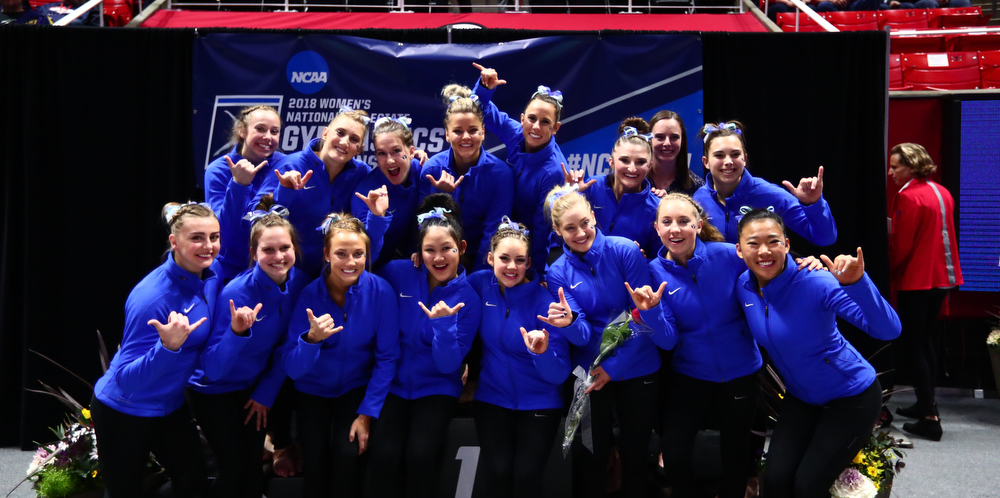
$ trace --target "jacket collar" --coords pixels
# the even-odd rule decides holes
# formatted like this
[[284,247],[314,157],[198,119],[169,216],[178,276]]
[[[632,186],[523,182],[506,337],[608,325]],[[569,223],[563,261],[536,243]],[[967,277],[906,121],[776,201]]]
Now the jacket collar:
[[[726,198],[728,206],[728,200],[744,196],[746,192],[750,187],[753,177],[745,167],[739,183],[730,197]],[[706,187],[710,192],[714,198],[719,199],[719,193],[714,189],[714,181],[710,172],[706,174]]]
[[[768,283],[764,292],[770,293],[779,292],[791,282],[799,272],[796,269],[797,265],[794,260],[791,254],[786,254],[785,266],[782,272]],[[759,287],[756,277],[752,270],[748,270],[749,277],[747,281],[744,285],[744,288],[752,292],[756,293]]]
[[175,262],[172,250],[167,255],[167,259],[165,263],[167,272],[172,281],[179,286],[189,290],[198,291],[202,290],[206,281],[216,276],[214,269],[216,263],[214,260],[212,266],[203,270],[201,277],[190,272],[181,267]]
[[[688,259],[686,269],[694,274],[705,260],[705,254],[708,248],[700,238],[695,241],[694,254]],[[661,247],[657,253],[657,257],[666,268],[685,268],[673,261],[667,258],[667,251],[666,247]]]
[[605,237],[599,228],[595,228],[596,233],[594,242],[586,253],[581,256],[575,253],[564,243],[564,253],[570,264],[579,268],[591,268],[596,266],[600,261],[602,256],[606,249],[608,243]]

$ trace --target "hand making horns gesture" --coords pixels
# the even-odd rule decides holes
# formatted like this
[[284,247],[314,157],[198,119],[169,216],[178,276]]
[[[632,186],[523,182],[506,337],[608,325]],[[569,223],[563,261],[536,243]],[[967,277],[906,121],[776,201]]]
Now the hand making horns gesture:
[[864,261],[862,249],[858,247],[856,257],[848,255],[839,255],[832,261],[825,255],[820,256],[827,268],[842,285],[851,285],[858,282],[864,276]]
[[585,173],[583,170],[567,170],[565,164],[561,163],[564,179],[566,184],[578,186],[578,191],[582,193],[597,181],[596,179],[592,179],[586,182],[583,180]]
[[273,173],[278,177],[280,185],[288,189],[296,190],[300,190],[304,189],[307,183],[313,174],[312,170],[307,171],[305,175],[301,175],[297,170],[290,170],[282,174],[276,168]]
[[237,309],[234,304],[234,300],[230,299],[230,305],[232,321],[231,326],[233,332],[240,335],[247,331],[256,321],[256,317],[262,307],[262,303],[258,303],[255,308],[252,309],[246,306]]
[[824,184],[823,179],[824,167],[820,165],[817,176],[800,179],[798,186],[793,187],[791,183],[786,180],[782,182],[786,189],[796,197],[802,205],[809,205],[818,201],[822,194]]
[[547,350],[549,342],[549,333],[545,330],[533,330],[529,332],[523,327],[520,327],[521,334],[527,348],[531,353],[538,354],[542,354]]
[[649,285],[643,286],[637,289],[633,290],[628,282],[624,283],[631,297],[637,308],[641,311],[645,311],[651,309],[659,304],[667,282],[663,282],[655,293]]

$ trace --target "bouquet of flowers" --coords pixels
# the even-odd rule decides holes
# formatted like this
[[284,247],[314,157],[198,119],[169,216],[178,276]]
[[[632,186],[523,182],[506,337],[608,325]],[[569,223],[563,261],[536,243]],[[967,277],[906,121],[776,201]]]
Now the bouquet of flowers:
[[59,498],[99,489],[103,486],[98,459],[95,433],[89,409],[81,408],[76,412],[70,415],[65,423],[52,429],[57,438],[56,442],[46,445],[40,445],[27,471],[27,480],[31,481],[38,496],[46,498]]
[[989,348],[1000,349],[1000,328],[993,328],[986,339],[986,343]]
[[586,392],[597,378],[587,374],[596,368],[620,346],[626,341],[633,336],[633,328],[639,326],[635,322],[631,313],[626,311],[621,313],[604,328],[598,354],[587,373],[579,366],[572,373],[578,378],[574,391],[574,397],[567,416],[564,434],[563,449],[563,457],[567,456],[571,447],[574,436],[579,426],[583,425],[584,429],[583,435],[585,447],[592,450],[593,443],[589,433],[590,425],[590,400]]
[[901,458],[905,455],[895,445],[895,441],[888,431],[873,431],[867,444],[844,471],[830,489],[831,498],[874,498],[878,496],[888,496],[891,488],[893,478],[905,465]]

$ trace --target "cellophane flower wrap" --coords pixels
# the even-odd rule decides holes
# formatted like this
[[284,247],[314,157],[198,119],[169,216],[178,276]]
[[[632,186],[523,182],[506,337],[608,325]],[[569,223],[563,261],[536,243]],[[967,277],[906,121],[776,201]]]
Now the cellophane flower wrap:
[[84,408],[69,416],[64,424],[52,429],[57,438],[57,442],[39,446],[27,471],[28,478],[40,498],[61,498],[102,488],[103,484],[99,466],[96,439],[90,412]]
[[874,498],[878,492],[872,480],[861,474],[855,467],[847,467],[841,474],[829,490],[832,498]]
[[593,451],[592,441],[588,444],[590,426],[590,396],[586,392],[597,378],[589,374],[628,340],[644,330],[642,325],[636,323],[629,311],[624,311],[604,327],[602,334],[601,343],[598,354],[587,372],[583,372],[579,365],[573,374],[578,378],[575,386],[573,400],[567,415],[562,448],[563,456],[567,456],[578,428],[584,426],[584,446]]

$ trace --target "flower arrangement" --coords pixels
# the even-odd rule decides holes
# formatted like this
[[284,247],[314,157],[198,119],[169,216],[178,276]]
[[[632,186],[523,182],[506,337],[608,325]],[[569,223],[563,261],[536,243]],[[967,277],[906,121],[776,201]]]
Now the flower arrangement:
[[57,442],[46,445],[40,445],[27,471],[27,480],[32,482],[38,496],[45,498],[61,498],[81,493],[100,489],[103,485],[99,466],[95,433],[89,409],[82,408],[68,417],[64,424],[52,429],[57,438]]
[[873,498],[877,496],[888,496],[894,476],[906,465],[901,459],[904,455],[896,446],[896,442],[888,431],[873,431],[868,442],[851,463],[844,471],[830,489],[832,498]]
[[1000,349],[1000,328],[993,328],[986,339],[986,343],[989,348],[994,349]]

